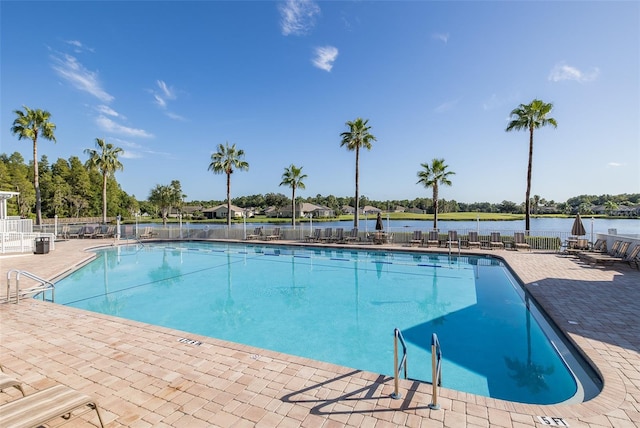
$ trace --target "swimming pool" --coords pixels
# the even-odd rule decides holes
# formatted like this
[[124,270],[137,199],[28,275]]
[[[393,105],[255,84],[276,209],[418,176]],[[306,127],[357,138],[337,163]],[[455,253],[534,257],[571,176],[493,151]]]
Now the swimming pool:
[[56,302],[62,304],[235,342],[388,375],[393,375],[393,329],[399,327],[408,343],[409,377],[430,382],[430,342],[432,333],[437,333],[443,349],[443,386],[480,395],[527,403],[546,404],[587,399],[593,394],[598,385],[584,385],[584,380],[593,377],[550,326],[504,265],[496,258],[400,252],[276,246],[264,244],[190,243],[180,242],[111,247],[97,252],[97,259],[56,283]]

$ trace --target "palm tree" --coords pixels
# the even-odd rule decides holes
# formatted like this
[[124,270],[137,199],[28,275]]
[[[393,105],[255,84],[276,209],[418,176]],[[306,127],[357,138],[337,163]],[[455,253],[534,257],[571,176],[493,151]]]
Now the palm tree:
[[174,196],[174,192],[171,186],[165,185],[156,185],[156,187],[152,189],[148,198],[149,202],[155,205],[160,210],[163,223],[163,225],[166,225],[168,215],[170,211],[172,204],[175,200]]
[[97,170],[102,176],[102,195],[103,203],[102,210],[104,224],[107,220],[107,181],[110,176],[114,175],[116,171],[123,170],[123,166],[118,159],[119,155],[125,151],[121,148],[117,147],[110,143],[106,143],[103,139],[96,138],[95,143],[98,150],[90,149],[85,149],[84,153],[90,156],[85,166],[90,170]]
[[14,112],[17,116],[10,131],[15,135],[17,135],[19,140],[24,138],[33,141],[34,186],[36,195],[36,225],[42,224],[41,201],[38,167],[37,152],[37,141],[39,136],[45,139],[56,141],[54,134],[56,128],[55,124],[49,121],[51,114],[47,111],[39,109],[33,110],[23,105],[25,111],[15,110]]
[[514,130],[529,130],[529,151],[527,175],[527,185],[525,199],[525,229],[528,235],[530,228],[530,209],[531,202],[530,198],[532,166],[533,148],[533,139],[534,129],[540,128],[551,124],[554,128],[558,127],[555,118],[547,117],[553,108],[553,104],[534,99],[530,104],[521,104],[510,113],[511,120],[506,129],[507,132]]
[[218,146],[217,152],[211,155],[211,162],[209,165],[208,170],[212,171],[216,174],[226,174],[227,178],[227,227],[230,228],[231,222],[231,207],[230,184],[231,175],[234,171],[234,168],[240,170],[249,170],[249,164],[243,160],[245,154],[242,149],[236,149],[236,145],[229,146],[227,141],[224,146],[220,143]]
[[425,188],[433,187],[433,196],[434,218],[433,229],[437,230],[437,219],[439,203],[438,202],[438,198],[439,184],[449,186],[452,184],[448,177],[451,175],[455,175],[455,172],[447,171],[448,165],[444,164],[444,159],[436,159],[434,158],[430,165],[427,163],[422,163],[421,165],[423,169],[417,173],[419,179],[417,184],[423,184]]
[[292,190],[292,221],[293,229],[295,229],[295,219],[296,215],[295,204],[295,196],[296,188],[305,189],[305,186],[303,180],[308,177],[306,174],[302,174],[302,167],[298,168],[292,163],[289,168],[285,168],[285,171],[282,176],[282,181],[279,186],[288,185]]
[[359,202],[359,152],[361,147],[370,150],[372,141],[376,141],[376,138],[368,131],[372,128],[368,124],[368,119],[364,120],[358,117],[355,121],[349,121],[345,123],[349,127],[349,131],[341,133],[342,140],[341,143],[341,147],[346,146],[349,151],[356,151],[355,178],[355,207],[354,228],[358,228]]

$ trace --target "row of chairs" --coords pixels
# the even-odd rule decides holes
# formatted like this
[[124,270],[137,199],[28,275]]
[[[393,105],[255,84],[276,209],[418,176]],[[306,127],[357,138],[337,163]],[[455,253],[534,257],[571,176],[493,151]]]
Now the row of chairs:
[[58,418],[62,418],[68,421],[76,418],[89,411],[96,410],[100,426],[104,428],[103,420],[97,403],[92,397],[68,387],[60,384],[41,390],[29,395],[26,394],[22,386],[21,382],[3,372],[2,364],[0,367],[0,392],[12,387],[20,391],[23,396],[0,405],[0,426],[16,428],[38,427]]
[[622,262],[630,265],[635,264],[636,268],[640,269],[640,244],[633,245],[628,241],[616,240],[608,251],[606,247],[606,241],[599,239],[594,243],[593,248],[589,248],[573,253],[588,264],[612,264],[616,262]]
[[333,228],[324,228],[324,235],[321,228],[316,228],[312,235],[308,235],[305,239],[306,242],[338,243],[342,243],[355,242],[360,240],[357,228],[353,228],[349,233],[345,233],[343,228],[336,228],[334,233]]
[[102,238],[111,238],[115,236],[115,226],[107,226],[105,230],[102,226],[98,225],[94,226],[83,226],[76,230],[72,231],[69,225],[63,225],[61,232],[61,236],[65,239],[73,239],[71,238],[79,239]]
[[247,235],[246,240],[259,240],[257,239],[265,240],[277,240],[281,239],[281,230],[279,227],[275,227],[269,235],[265,235],[263,231],[263,227],[256,227],[252,234]]
[[[430,231],[425,237],[422,231],[418,230],[414,233],[409,243],[412,245],[431,247],[448,247],[465,245],[469,248],[478,248],[501,249],[505,248],[505,244],[501,236],[500,232],[491,232],[489,240],[480,240],[478,233],[474,231],[469,232],[466,240],[463,240],[458,237],[457,231],[453,230],[448,231],[446,238],[442,239],[440,232],[436,230]],[[515,232],[513,242],[513,248],[517,250],[522,249],[530,250],[531,246],[526,242],[524,233],[520,232]]]

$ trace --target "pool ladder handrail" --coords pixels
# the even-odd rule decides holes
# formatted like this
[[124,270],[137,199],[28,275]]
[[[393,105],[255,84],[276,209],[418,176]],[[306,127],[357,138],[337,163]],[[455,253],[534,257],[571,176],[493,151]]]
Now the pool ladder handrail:
[[437,387],[442,385],[442,352],[438,338],[436,333],[433,333],[432,336],[431,346],[432,360],[432,403],[429,404],[429,408],[435,410],[439,410],[440,406],[437,401],[438,397],[438,392]]
[[[34,297],[41,293],[42,297],[42,301],[46,301],[46,291],[51,290],[51,297],[50,302],[54,301],[55,284],[36,275],[29,272],[16,269],[12,269],[7,272],[7,285],[6,302],[9,303],[12,297],[11,292],[11,277],[14,272],[15,274],[15,303],[17,304],[21,297],[33,296]],[[24,276],[39,283],[39,285],[21,290],[19,285],[21,276]]]
[[[390,395],[394,399],[400,399],[402,396],[399,390],[399,375],[400,371],[404,368],[404,378],[407,379],[407,351],[406,344],[402,335],[401,331],[396,327],[394,330],[394,392]],[[398,361],[398,343],[402,344],[403,352],[402,358],[400,364]]]

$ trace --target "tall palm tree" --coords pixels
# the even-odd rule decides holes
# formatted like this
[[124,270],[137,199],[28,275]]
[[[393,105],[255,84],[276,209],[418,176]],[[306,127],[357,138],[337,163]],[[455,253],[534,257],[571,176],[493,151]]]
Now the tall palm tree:
[[534,130],[551,124],[556,129],[557,123],[555,119],[548,116],[553,108],[553,104],[534,99],[530,104],[521,104],[510,113],[511,120],[506,129],[507,132],[514,130],[529,130],[529,151],[527,175],[527,183],[525,199],[525,228],[527,235],[530,230],[530,216],[531,202],[530,198],[533,150],[533,140]]
[[454,171],[447,171],[448,167],[444,162],[444,159],[440,159],[434,158],[430,164],[426,163],[422,163],[421,165],[423,169],[417,173],[419,179],[417,184],[423,184],[425,188],[431,187],[433,190],[433,199],[434,215],[433,230],[437,229],[437,219],[439,207],[438,198],[439,200],[439,185],[444,185],[449,186],[452,184],[448,176],[455,175]]
[[296,188],[305,189],[305,186],[303,180],[308,177],[306,174],[302,174],[302,167],[298,168],[292,163],[289,168],[285,168],[285,171],[282,176],[282,181],[279,186],[287,185],[292,189],[292,221],[293,229],[295,229],[295,219],[296,215],[295,204],[295,198]]
[[230,228],[231,222],[231,208],[230,181],[231,175],[234,171],[234,168],[240,170],[249,170],[249,164],[243,160],[245,154],[242,149],[237,149],[234,143],[231,147],[227,141],[225,145],[219,144],[216,153],[211,154],[211,162],[209,165],[208,170],[212,171],[216,174],[226,174],[227,180],[227,227]]
[[107,181],[110,176],[114,175],[116,171],[123,170],[123,166],[117,157],[125,151],[121,148],[117,147],[110,143],[106,143],[103,139],[95,138],[95,145],[98,150],[92,149],[85,149],[84,153],[90,156],[85,165],[90,170],[97,170],[102,176],[102,196],[103,204],[102,209],[103,219],[103,223],[107,223]]
[[349,151],[356,151],[355,176],[355,205],[354,228],[358,228],[359,212],[359,153],[361,148],[371,149],[371,142],[376,141],[376,137],[372,135],[369,131],[371,128],[368,124],[368,119],[364,120],[360,118],[355,119],[357,120],[345,122],[350,129],[340,134],[342,138],[341,147],[346,146]]
[[47,111],[39,109],[33,110],[23,105],[24,111],[16,110],[14,112],[17,116],[10,131],[15,135],[17,135],[19,140],[23,139],[30,139],[33,143],[34,186],[36,195],[36,225],[42,224],[41,202],[41,198],[39,182],[38,161],[37,156],[37,141],[39,136],[45,139],[56,141],[54,133],[56,125],[50,121],[51,114]]

